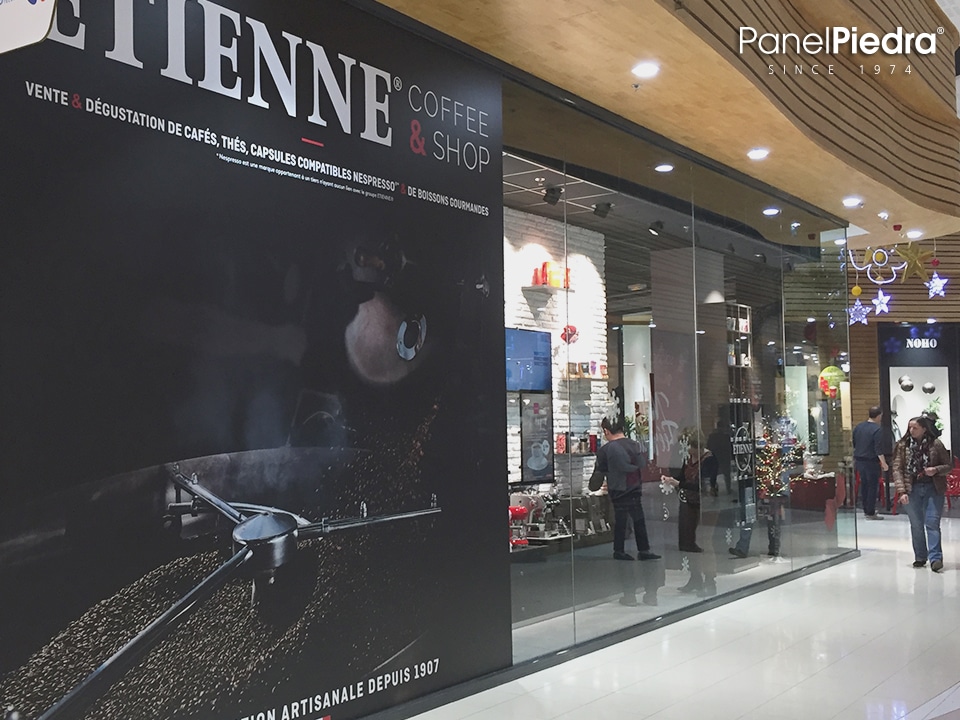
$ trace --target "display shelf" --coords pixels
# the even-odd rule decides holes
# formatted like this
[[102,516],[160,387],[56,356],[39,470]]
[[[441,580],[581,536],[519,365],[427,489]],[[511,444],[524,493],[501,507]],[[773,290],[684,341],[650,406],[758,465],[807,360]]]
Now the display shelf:
[[564,291],[570,293],[575,293],[573,289],[560,286],[542,285],[533,285],[529,286],[522,286],[521,289],[524,292],[537,292],[547,294],[555,294],[558,292]]

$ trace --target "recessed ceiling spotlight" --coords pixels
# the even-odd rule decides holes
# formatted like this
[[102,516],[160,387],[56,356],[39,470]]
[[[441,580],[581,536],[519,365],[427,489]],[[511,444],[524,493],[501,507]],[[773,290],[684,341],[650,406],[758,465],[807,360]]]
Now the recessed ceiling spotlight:
[[816,318],[814,317],[808,317],[807,320],[808,323],[811,323],[816,322]]
[[773,207],[768,207],[762,211],[764,215],[770,217],[778,215],[781,212],[779,208]]
[[776,345],[776,342],[772,340],[770,341],[768,341],[767,344],[768,346],[772,346]]
[[655,171],[662,173],[666,173],[670,172],[674,169],[674,165],[667,163],[661,163],[654,167]]
[[846,242],[847,242],[845,238],[839,238],[835,240],[834,241],[835,245],[841,246],[846,244]]
[[648,229],[649,233],[657,237],[664,228],[664,224],[662,220],[656,220],[650,225]]
[[878,218],[879,218],[883,221],[885,221],[889,219],[889,213],[886,211],[882,211],[878,213]]
[[648,325],[649,328],[655,328],[658,326],[651,320]]
[[929,324],[934,324],[937,322],[935,318],[928,318],[926,322]]
[[541,184],[547,180],[543,177],[537,177],[534,179],[536,183],[541,183]]
[[766,148],[758,147],[752,149],[748,151],[747,155],[749,159],[754,160],[760,160],[765,159],[769,154],[769,150]]
[[705,334],[706,331],[704,330],[698,330],[700,329],[696,330],[696,334],[703,335],[701,334]]
[[855,196],[850,196],[843,198],[842,203],[844,207],[851,208],[856,208],[862,206],[863,202],[862,198]]
[[650,61],[645,61],[638,64],[632,68],[632,73],[637,77],[643,79],[648,79],[657,75],[659,71],[659,66],[656,62]]
[[907,232],[906,235],[908,239],[916,239],[922,236],[923,232],[919,230],[914,229]]
[[791,223],[790,227],[795,230],[801,226],[801,222],[795,221]]

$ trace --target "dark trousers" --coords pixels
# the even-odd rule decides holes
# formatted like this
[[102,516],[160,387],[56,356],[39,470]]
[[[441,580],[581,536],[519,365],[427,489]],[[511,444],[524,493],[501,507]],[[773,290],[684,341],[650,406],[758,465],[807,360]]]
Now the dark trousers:
[[645,552],[649,550],[649,544],[641,502],[641,496],[638,491],[612,500],[614,511],[614,552],[624,552],[627,523],[632,521],[638,551]]
[[696,546],[696,531],[699,523],[700,515],[700,506],[681,501],[679,504],[678,521],[678,545],[680,550],[687,550]]
[[866,515],[874,515],[876,512],[876,504],[878,495],[881,472],[881,468],[878,460],[863,460],[857,459],[855,462],[855,467],[860,479],[860,491],[862,499],[862,507]]

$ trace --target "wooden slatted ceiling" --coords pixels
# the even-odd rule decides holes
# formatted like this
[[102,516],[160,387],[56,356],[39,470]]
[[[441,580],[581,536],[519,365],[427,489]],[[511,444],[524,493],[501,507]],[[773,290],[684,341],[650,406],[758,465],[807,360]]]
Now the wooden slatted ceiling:
[[[930,276],[935,271],[943,278],[949,278],[945,288],[945,297],[930,298],[928,289],[917,275],[901,280],[902,272],[895,282],[880,286],[872,283],[865,272],[859,273],[859,284],[862,289],[861,303],[872,309],[872,299],[876,297],[878,288],[882,288],[892,298],[888,305],[889,313],[876,316],[872,310],[868,317],[868,325],[880,322],[925,322],[929,317],[941,322],[960,322],[960,234],[914,244],[925,250],[935,251],[940,264],[935,268],[928,262],[925,268]],[[855,301],[850,292],[857,283],[857,272],[848,264],[847,279],[848,302]],[[865,266],[864,251],[858,251],[856,264]],[[901,262],[896,255],[891,255],[891,263]],[[889,277],[891,273],[888,269],[883,277]],[[886,246],[887,251],[894,246]]]
[[[938,37],[938,52],[934,55],[912,55],[909,59],[913,70],[910,74],[885,72],[871,78],[892,91],[901,103],[909,106],[932,118],[950,123],[956,121],[954,73],[952,50],[958,45],[952,24],[936,3],[906,3],[893,0],[857,0],[853,2],[824,2],[820,0],[792,0],[803,15],[823,27],[842,25],[858,27],[860,32],[872,32],[881,35],[903,25],[907,32],[933,32],[942,27],[945,35]],[[874,64],[884,61],[858,55],[854,64]]]
[[[934,236],[960,231],[960,180],[958,176],[960,135],[944,111],[956,89],[945,77],[953,55],[940,49],[930,72],[926,65],[898,84],[852,73],[849,59],[836,59],[843,72],[830,77],[765,75],[766,62],[754,54],[734,57],[731,48],[739,36],[732,24],[739,17],[769,18],[775,28],[797,32],[796,22],[822,32],[821,22],[806,17],[810,7],[853,9],[863,18],[876,17],[876,24],[910,26],[913,14],[926,32],[927,17],[939,17],[934,0],[684,0],[609,0],[587,3],[582,0],[475,0],[467,4],[456,0],[385,0],[384,4],[572,94],[836,214],[875,234],[885,232],[875,213],[884,208],[898,221]],[[551,147],[543,153],[557,158],[585,144],[560,123],[539,126],[539,145]],[[651,81],[637,83],[629,68],[645,57],[659,60],[661,73]],[[744,157],[747,149],[760,144],[773,148],[771,158],[755,164]],[[844,210],[840,199],[855,192],[868,200],[865,210]],[[957,46],[956,30],[944,22],[947,34],[937,48]],[[618,167],[592,165],[617,175]],[[508,133],[516,116],[504,117]],[[911,103],[910,88],[919,92]]]
[[[835,65],[835,75],[811,75],[810,66],[825,59],[792,49],[779,55],[766,55],[753,43],[740,56],[738,46],[739,26],[749,26],[776,33],[824,32],[818,23],[811,22],[788,3],[766,0],[684,0],[684,11],[678,15],[748,77],[780,110],[823,147],[852,166],[909,196],[913,201],[941,212],[955,212],[960,191],[960,162],[944,163],[944,157],[956,157],[960,134],[954,107],[948,119],[939,121],[926,117],[868,74],[861,75],[859,65],[879,63],[864,56],[827,56]],[[926,64],[937,69],[949,55],[946,37],[942,39],[943,53],[927,57]],[[830,16],[845,6],[843,2],[830,3]],[[788,75],[780,71],[769,73],[771,63],[778,69],[786,64]],[[937,78],[928,76],[915,83],[921,87]],[[932,74],[932,68],[916,67],[915,74],[921,79],[924,68]],[[806,69],[802,75],[793,74],[796,65]],[[907,61],[898,58],[901,75]],[[911,55],[911,64],[926,56]],[[850,11],[847,15],[856,22],[858,14]]]

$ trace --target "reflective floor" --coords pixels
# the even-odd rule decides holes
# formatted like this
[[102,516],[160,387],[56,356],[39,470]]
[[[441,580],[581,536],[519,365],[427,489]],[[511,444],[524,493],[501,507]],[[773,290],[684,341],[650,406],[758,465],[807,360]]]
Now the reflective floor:
[[882,523],[858,521],[862,557],[813,574],[416,716],[420,720],[547,720],[653,718],[660,720],[825,720],[829,718],[866,720],[960,718],[960,513],[956,507],[943,521],[945,565],[943,574],[914,569],[907,518],[888,516]]

